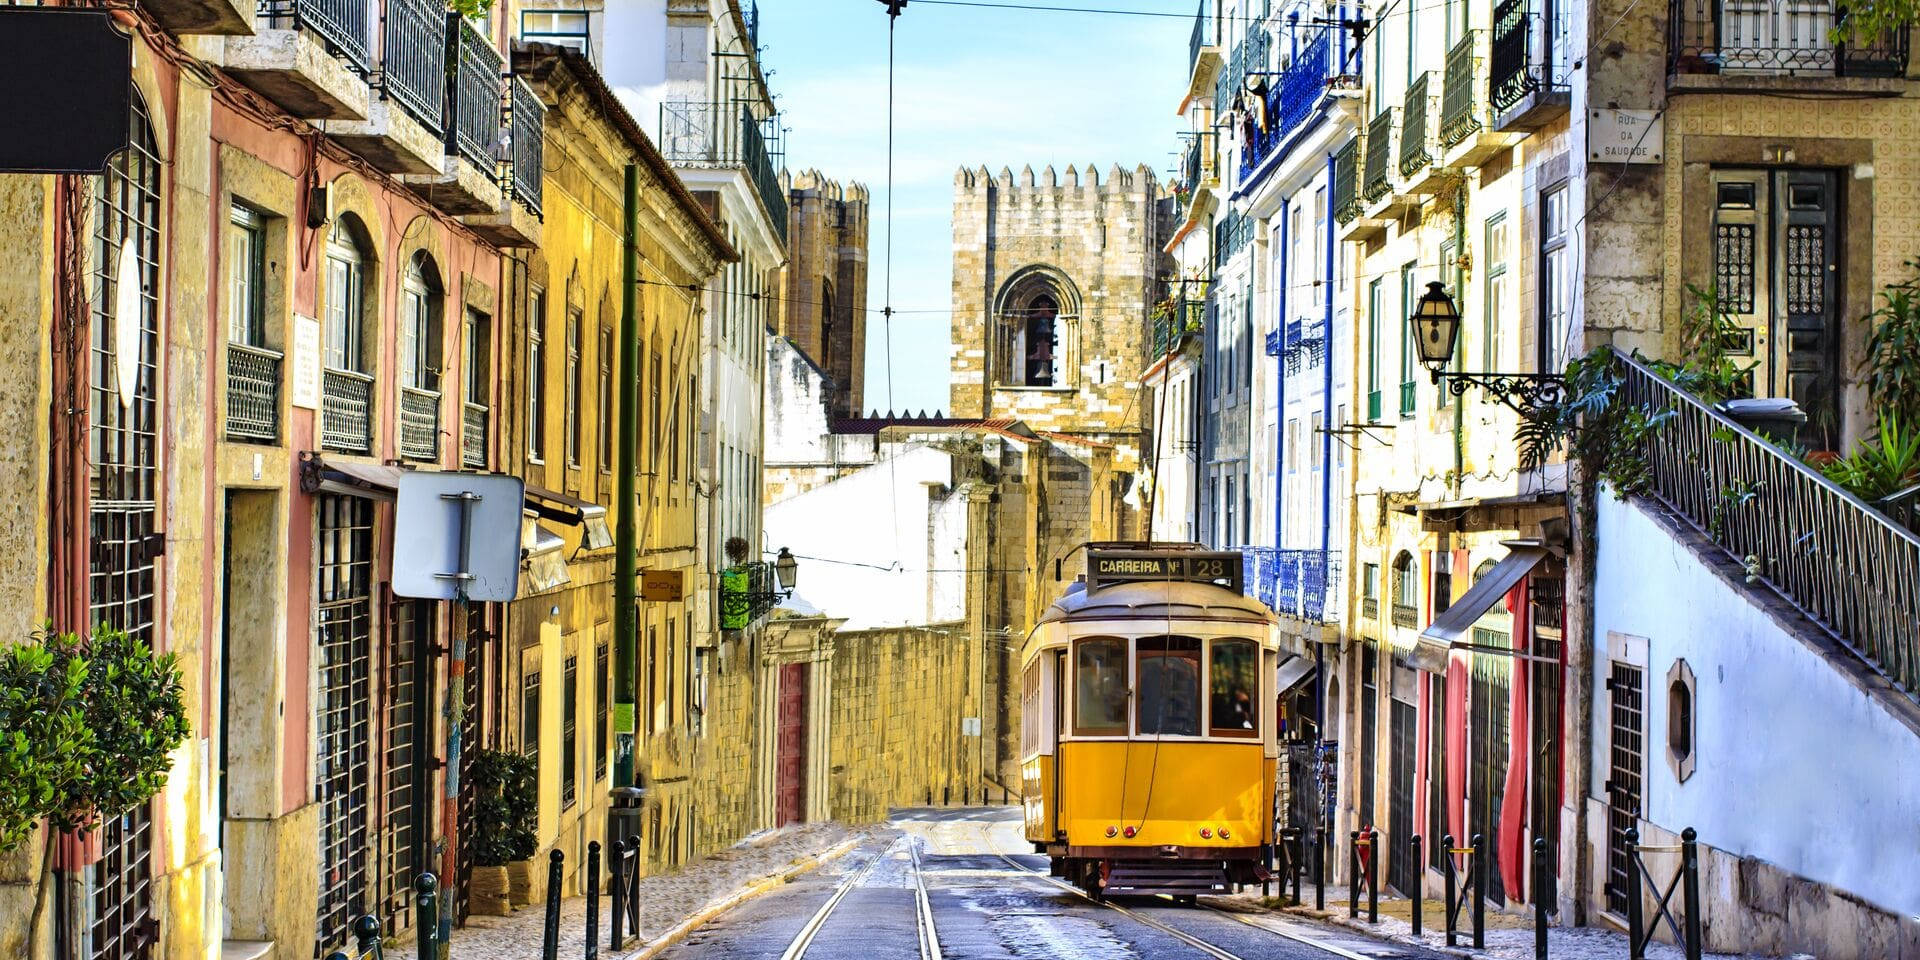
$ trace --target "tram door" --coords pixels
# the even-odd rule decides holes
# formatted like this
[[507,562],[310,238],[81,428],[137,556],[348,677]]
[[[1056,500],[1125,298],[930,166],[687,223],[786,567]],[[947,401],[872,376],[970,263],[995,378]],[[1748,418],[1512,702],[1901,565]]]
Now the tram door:
[[1053,710],[1049,733],[1054,767],[1048,808],[1053,812],[1053,823],[1049,826],[1055,836],[1061,835],[1066,819],[1061,804],[1063,793],[1061,785],[1065,773],[1061,751],[1061,739],[1063,732],[1067,728],[1068,678],[1066,651],[1058,650],[1052,653],[1052,692]]

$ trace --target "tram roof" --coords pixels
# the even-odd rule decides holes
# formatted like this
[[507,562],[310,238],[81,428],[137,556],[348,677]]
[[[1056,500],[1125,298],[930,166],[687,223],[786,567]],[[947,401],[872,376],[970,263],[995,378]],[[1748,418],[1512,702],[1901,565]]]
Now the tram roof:
[[1176,582],[1133,582],[1071,592],[1055,601],[1040,619],[1038,623],[1116,619],[1216,620],[1273,623],[1279,619],[1269,608],[1258,600],[1213,584],[1180,581]]

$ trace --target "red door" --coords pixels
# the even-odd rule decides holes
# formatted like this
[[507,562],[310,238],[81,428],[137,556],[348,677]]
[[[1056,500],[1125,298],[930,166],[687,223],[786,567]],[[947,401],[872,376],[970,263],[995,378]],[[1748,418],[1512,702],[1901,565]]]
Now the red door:
[[807,694],[810,664],[804,663],[783,664],[780,672],[777,741],[777,827],[805,821],[807,717]]

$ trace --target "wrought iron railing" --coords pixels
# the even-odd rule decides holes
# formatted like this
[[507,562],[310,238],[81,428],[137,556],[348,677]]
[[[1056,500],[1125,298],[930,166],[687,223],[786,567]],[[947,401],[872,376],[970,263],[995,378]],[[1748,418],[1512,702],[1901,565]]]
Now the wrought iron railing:
[[749,51],[758,51],[758,31],[761,24],[757,1],[743,5],[743,20],[746,30],[746,43]]
[[227,407],[226,436],[231,440],[274,442],[279,438],[278,405],[283,355],[275,351],[231,342],[227,348]]
[[1358,175],[1359,141],[1351,138],[1336,152],[1334,162],[1332,204],[1336,221],[1344,225],[1354,219],[1360,211],[1356,188]]
[[1307,121],[1328,91],[1330,33],[1318,30],[1265,96],[1265,104],[1270,124],[1264,129],[1256,128],[1254,137],[1242,145],[1241,169],[1244,174],[1256,169]]
[[1429,119],[1431,111],[1430,81],[1433,71],[1422,71],[1407,87],[1403,104],[1398,168],[1402,177],[1412,177],[1432,163],[1433,157],[1429,149]]
[[786,196],[779,184],[778,169],[774,156],[768,149],[760,124],[745,107],[694,100],[669,100],[661,104],[659,148],[668,161],[742,166],[746,171],[784,243],[787,227]]
[[1241,251],[1252,239],[1254,221],[1237,210],[1229,210],[1227,215],[1216,221],[1214,228],[1215,270],[1219,269]]
[[772,224],[784,244],[787,239],[788,223],[786,191],[781,187],[774,162],[767,148],[760,125],[749,112],[743,110],[740,118],[742,151],[741,160],[760,197]]
[[436,136],[444,134],[448,26],[445,16],[445,4],[431,0],[385,0],[383,42],[379,85],[384,95],[399,104],[404,110]]
[[765,616],[778,602],[779,596],[773,589],[774,582],[772,564],[756,561],[737,565],[721,571],[721,604],[722,628],[730,630],[744,629]]
[[1447,55],[1444,74],[1439,139],[1443,148],[1453,147],[1481,128],[1477,107],[1478,63],[1475,47],[1478,31],[1468,31]]
[[1411,605],[1395,602],[1391,604],[1390,615],[1391,622],[1394,626],[1410,629],[1417,627],[1417,609]]
[[1873,506],[1890,517],[1910,531],[1920,534],[1920,485],[1915,485],[1874,502]]
[[487,406],[466,401],[463,407],[461,445],[463,466],[474,469],[485,469],[488,464],[488,433],[490,410]]
[[1245,578],[1255,597],[1279,613],[1315,623],[1338,623],[1342,584],[1340,552],[1311,549],[1282,549],[1266,547],[1243,547]]
[[370,0],[262,0],[258,8],[259,15],[270,20],[274,25],[309,30],[320,38],[330,53],[347,61],[363,75],[370,71],[369,10]]
[[537,95],[524,79],[515,76],[508,81],[507,112],[506,122],[510,137],[511,159],[507,179],[512,196],[538,215],[542,210],[542,175],[544,156],[544,106]]
[[1646,440],[1651,494],[1685,519],[1747,569],[1749,579],[1762,581],[1910,694],[1920,694],[1920,535],[1878,511],[1797,459],[1633,359],[1622,357],[1623,382],[1618,401],[1669,418]]
[[1269,43],[1268,35],[1263,29],[1253,29],[1238,43],[1224,65],[1215,87],[1215,108],[1222,114],[1236,103],[1249,71],[1258,72],[1264,70]]
[[1361,616],[1366,619],[1378,619],[1379,603],[1377,596],[1363,596],[1361,600]]
[[446,14],[448,53],[446,120],[448,150],[468,159],[478,167],[491,173],[496,170],[496,149],[502,133],[502,56],[461,14],[450,12]]
[[[1740,2],[1736,0],[1669,0],[1668,31],[1669,72],[1675,74],[1774,74],[1818,76],[1904,77],[1908,58],[1910,27],[1903,25],[1879,37],[1854,37],[1845,22],[1845,9],[1824,0],[1796,4]],[[1847,39],[1836,43],[1832,38],[1836,34]]]
[[366,374],[329,368],[322,372],[322,443],[325,448],[366,454],[371,448],[373,378]]
[[419,460],[434,460],[438,457],[439,445],[440,392],[402,386],[399,393],[400,421],[399,444],[402,457]]
[[1187,338],[1200,332],[1204,324],[1206,286],[1204,282],[1193,281],[1182,284],[1181,292],[1172,298],[1169,312],[1153,317],[1154,358],[1178,351],[1184,344]]
[[1189,43],[1189,77],[1191,77],[1200,57],[1202,50],[1213,44],[1213,33],[1211,19],[1208,14],[1208,0],[1200,0],[1194,20]]
[[1540,89],[1564,89],[1565,79],[1553,66],[1551,57],[1539,55],[1546,52],[1545,37],[1537,35],[1540,30],[1536,16],[1528,8],[1529,0],[1503,0],[1494,7],[1490,47],[1489,100],[1495,110],[1506,110]]
[[1365,163],[1362,198],[1365,203],[1374,203],[1392,192],[1392,137],[1395,124],[1395,108],[1383,108],[1369,123],[1365,146]]

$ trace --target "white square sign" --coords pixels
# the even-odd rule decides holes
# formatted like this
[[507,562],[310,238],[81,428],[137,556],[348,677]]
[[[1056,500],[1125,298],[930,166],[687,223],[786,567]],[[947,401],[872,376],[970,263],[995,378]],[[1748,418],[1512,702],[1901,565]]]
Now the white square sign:
[[521,519],[524,506],[524,485],[520,478],[496,474],[408,471],[401,475],[396,500],[392,589],[397,596],[426,599],[455,599],[463,591],[469,601],[507,602],[516,598],[521,551]]

